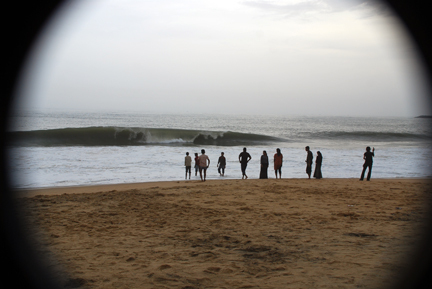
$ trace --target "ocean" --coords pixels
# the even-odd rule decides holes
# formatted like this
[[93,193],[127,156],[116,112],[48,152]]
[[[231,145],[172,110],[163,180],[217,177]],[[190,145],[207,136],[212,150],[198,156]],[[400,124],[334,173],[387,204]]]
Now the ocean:
[[[184,157],[187,151],[192,156],[204,149],[211,160],[206,179],[242,179],[238,155],[245,146],[252,157],[247,168],[248,177],[255,179],[259,177],[259,161],[263,150],[267,151],[270,160],[269,177],[274,178],[272,162],[276,148],[280,148],[284,157],[282,178],[306,178],[305,167],[305,146],[310,146],[315,158],[317,150],[323,154],[322,174],[324,178],[360,178],[363,162],[363,156],[366,146],[375,147],[375,154],[372,178],[416,178],[431,177],[432,165],[430,161],[432,127],[429,119],[417,118],[327,117],[243,115],[163,114],[89,112],[20,112],[11,117],[12,124],[9,130],[9,140],[8,151],[13,188],[33,188],[163,181],[179,181],[185,179]],[[216,165],[222,151],[228,161],[224,177],[219,176]],[[194,171],[190,180],[199,180]]]

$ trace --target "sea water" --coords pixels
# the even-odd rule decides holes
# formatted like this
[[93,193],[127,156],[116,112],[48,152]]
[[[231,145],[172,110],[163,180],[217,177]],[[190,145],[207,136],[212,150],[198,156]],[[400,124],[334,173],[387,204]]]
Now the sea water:
[[[207,174],[207,179],[240,179],[241,174],[238,156],[245,146],[252,157],[247,168],[248,178],[259,178],[260,160],[263,150],[267,151],[270,163],[269,177],[274,178],[272,162],[276,148],[280,148],[284,157],[282,178],[305,178],[306,145],[310,147],[315,159],[317,150],[323,154],[322,174],[324,178],[360,178],[363,162],[363,156],[366,146],[375,147],[375,154],[372,178],[414,178],[429,177],[432,169],[430,162],[432,128],[428,119],[419,118],[321,117],[242,115],[193,115],[87,112],[19,112],[12,117],[9,132],[9,160],[12,185],[16,188],[29,188],[162,181],[185,180],[184,156],[187,151],[192,157],[204,148],[211,161]],[[221,152],[225,154],[227,166],[223,177],[218,174],[216,165]],[[198,179],[193,169],[191,180]]]

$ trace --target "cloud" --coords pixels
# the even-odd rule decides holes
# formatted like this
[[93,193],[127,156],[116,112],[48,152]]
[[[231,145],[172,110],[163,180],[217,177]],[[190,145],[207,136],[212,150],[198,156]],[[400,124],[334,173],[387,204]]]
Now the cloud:
[[327,4],[321,1],[306,1],[289,4],[280,4],[274,1],[257,0],[259,1],[247,1],[243,2],[244,5],[255,8],[260,9],[264,11],[286,15],[293,15],[305,13],[310,12],[320,12],[327,11],[329,7]]
[[258,0],[254,1],[246,1],[241,3],[244,5],[262,10],[268,12],[280,14],[287,16],[294,16],[318,13],[333,13],[356,10],[364,12],[366,16],[375,14],[376,15],[381,15],[390,14],[389,8],[383,3],[376,0],[324,0],[291,1],[293,2],[286,5],[286,1],[281,2],[275,1]]
[[332,11],[337,12],[357,10],[364,10],[373,11],[377,14],[385,14],[389,12],[388,6],[381,1],[377,0],[326,0],[325,2],[331,7]]
[[[157,112],[192,112],[202,110],[203,105],[211,112],[238,113],[238,108],[247,105],[248,113],[312,114],[345,115],[380,114],[379,107],[385,107],[388,115],[403,115],[407,108],[393,101],[416,93],[420,85],[414,67],[407,67],[413,60],[409,48],[388,17],[381,17],[380,10],[375,1],[334,0],[247,0],[239,3],[228,0],[212,2],[194,0],[183,1],[95,0],[88,1],[80,0],[65,19],[58,18],[56,29],[51,29],[36,53],[34,63],[28,70],[28,82],[23,93],[33,97],[30,107],[66,107],[70,108],[142,110]],[[372,101],[381,104],[368,111],[368,104]],[[408,51],[403,55],[396,53],[402,46]],[[375,17],[364,19],[369,14]]]

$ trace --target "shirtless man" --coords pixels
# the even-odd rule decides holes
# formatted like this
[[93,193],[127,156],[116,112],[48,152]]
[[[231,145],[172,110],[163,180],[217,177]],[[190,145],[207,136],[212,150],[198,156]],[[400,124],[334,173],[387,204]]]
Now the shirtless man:
[[251,158],[250,154],[246,151],[246,148],[243,148],[243,152],[239,154],[239,162],[241,163],[242,179],[247,179],[248,177],[246,174],[246,168],[248,163],[251,159]]

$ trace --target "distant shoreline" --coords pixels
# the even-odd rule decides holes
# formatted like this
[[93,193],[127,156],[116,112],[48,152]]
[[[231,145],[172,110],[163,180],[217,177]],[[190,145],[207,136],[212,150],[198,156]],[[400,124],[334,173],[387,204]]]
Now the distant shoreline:
[[[208,180],[205,182],[198,180],[186,180],[146,182],[131,183],[111,184],[85,185],[58,187],[29,188],[15,189],[13,191],[16,197],[33,197],[39,195],[51,195],[74,194],[91,193],[115,191],[140,190],[142,189],[165,188],[164,189],[182,186],[183,187],[199,187],[204,184],[221,185],[226,185],[235,183],[239,181],[239,179],[228,179],[226,180]],[[360,183],[357,178],[328,178],[319,180],[303,178],[284,178],[283,181],[293,182],[321,182],[321,184],[331,181],[341,182],[339,183],[349,182]],[[430,181],[430,178],[414,178],[373,178],[374,182],[396,182]],[[254,179],[247,180],[244,182],[264,182],[279,181],[272,178],[266,180]]]
[[432,118],[432,115],[421,115],[416,117],[414,118]]

